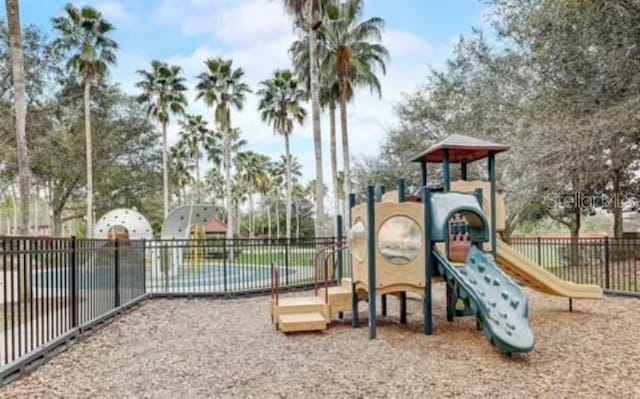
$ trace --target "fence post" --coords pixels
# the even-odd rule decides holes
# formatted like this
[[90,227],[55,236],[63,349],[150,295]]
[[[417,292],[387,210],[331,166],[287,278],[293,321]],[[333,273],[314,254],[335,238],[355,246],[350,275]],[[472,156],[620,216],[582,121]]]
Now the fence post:
[[286,237],[285,242],[285,285],[289,286],[289,277],[290,273],[289,267],[290,269],[289,260],[290,241],[290,237]]
[[143,238],[141,243],[142,245],[142,293],[146,295],[146,239]]
[[544,267],[542,264],[542,259],[541,252],[542,254],[541,247],[541,237],[538,236],[537,239],[537,262],[540,267]]
[[71,328],[76,328],[78,325],[78,311],[77,278],[77,240],[75,236],[72,235],[70,245],[71,243],[71,255],[70,264],[71,284]]
[[222,239],[223,243],[223,289],[224,293],[227,293],[227,241],[226,243],[227,239],[226,237]]
[[343,275],[343,251],[342,253],[343,245],[343,221],[341,215],[337,215],[337,243],[338,247],[337,260],[338,265],[337,266],[337,282],[340,286]]
[[608,236],[605,236],[604,240],[605,248],[605,289],[610,289],[610,255],[609,244],[609,240]]
[[119,256],[119,241],[116,237],[115,244],[115,260],[114,265],[115,271],[114,276],[115,276],[114,299],[114,307],[117,308],[120,306],[120,275],[119,271],[120,267]]

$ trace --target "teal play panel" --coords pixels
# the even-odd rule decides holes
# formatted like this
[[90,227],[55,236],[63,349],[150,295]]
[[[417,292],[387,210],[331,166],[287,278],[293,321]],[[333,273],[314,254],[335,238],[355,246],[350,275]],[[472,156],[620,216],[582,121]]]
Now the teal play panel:
[[447,239],[449,232],[448,230],[449,220],[457,214],[463,214],[469,224],[472,241],[479,242],[484,242],[489,240],[489,225],[482,209],[477,199],[474,195],[466,194],[455,192],[448,192],[444,193],[432,193],[430,197],[430,223],[431,227],[430,234],[430,239],[435,242],[443,242]]
[[534,346],[535,340],[529,325],[528,312],[528,299],[523,289],[501,271],[496,265],[492,256],[483,252],[475,247],[471,247],[465,266],[455,266],[450,263],[445,255],[438,250],[434,250],[434,255],[437,260],[440,272],[446,279],[447,283],[451,285],[458,296],[477,315],[479,323],[487,339],[501,351],[510,353],[531,351]]

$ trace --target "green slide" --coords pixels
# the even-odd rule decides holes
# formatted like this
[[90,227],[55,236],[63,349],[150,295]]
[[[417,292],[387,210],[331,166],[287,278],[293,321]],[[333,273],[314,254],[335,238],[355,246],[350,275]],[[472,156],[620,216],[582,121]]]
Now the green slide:
[[534,346],[535,340],[529,325],[528,314],[528,299],[523,289],[501,271],[496,265],[492,256],[483,252],[477,248],[471,247],[465,266],[456,266],[450,263],[445,254],[434,248],[434,253],[440,272],[452,287],[459,298],[476,314],[478,322],[488,340],[501,351],[511,353],[531,351]]

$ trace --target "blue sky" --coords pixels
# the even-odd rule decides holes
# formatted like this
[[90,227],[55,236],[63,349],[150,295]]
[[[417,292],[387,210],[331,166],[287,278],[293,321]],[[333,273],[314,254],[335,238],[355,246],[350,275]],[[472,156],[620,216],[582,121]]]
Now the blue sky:
[[[201,71],[203,59],[214,56],[232,57],[237,65],[246,69],[248,83],[256,90],[258,82],[268,77],[274,69],[289,67],[287,48],[293,37],[289,18],[283,13],[280,0],[89,0],[85,3],[72,1],[77,4],[91,4],[103,12],[117,27],[114,37],[119,43],[118,65],[113,70],[113,78],[128,92],[135,93],[136,70],[147,67],[154,58],[181,65],[193,87],[193,77]],[[357,93],[355,101],[350,107],[350,141],[353,156],[376,153],[385,128],[394,122],[392,108],[401,98],[403,92],[409,92],[425,81],[429,67],[439,67],[450,53],[458,36],[470,33],[471,27],[484,25],[484,10],[480,0],[366,0],[366,16],[380,16],[386,20],[386,29],[383,41],[392,54],[387,73],[383,80],[383,98],[379,99],[366,92]],[[256,111],[257,99],[250,95],[244,110],[232,116],[234,124],[242,128],[250,148],[274,156],[281,154],[284,148],[283,139],[274,135],[271,129],[261,123]],[[46,31],[50,31],[50,18],[62,14],[65,1],[51,0],[20,0],[23,25],[36,24]],[[303,165],[305,178],[314,177],[311,122],[297,129],[292,138],[292,149]],[[212,113],[194,99],[192,92],[190,112],[204,114],[209,120]],[[325,119],[322,144],[328,149],[328,133]],[[174,125],[170,129],[172,142],[177,138],[177,129]],[[329,155],[325,150],[324,160],[327,179]]]

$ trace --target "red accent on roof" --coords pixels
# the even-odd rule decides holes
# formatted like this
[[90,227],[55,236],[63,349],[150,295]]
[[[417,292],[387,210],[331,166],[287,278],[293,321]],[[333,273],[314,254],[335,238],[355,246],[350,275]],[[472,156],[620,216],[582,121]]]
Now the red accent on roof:
[[205,233],[217,234],[221,234],[226,233],[227,229],[227,228],[226,224],[219,220],[215,218],[214,218],[206,225],[205,229]]
[[475,138],[457,134],[453,134],[442,141],[431,146],[419,154],[411,158],[411,162],[416,162],[439,163],[444,161],[445,153],[448,152],[450,163],[471,162],[486,158],[492,153],[498,153],[508,150],[509,146],[490,142]]

